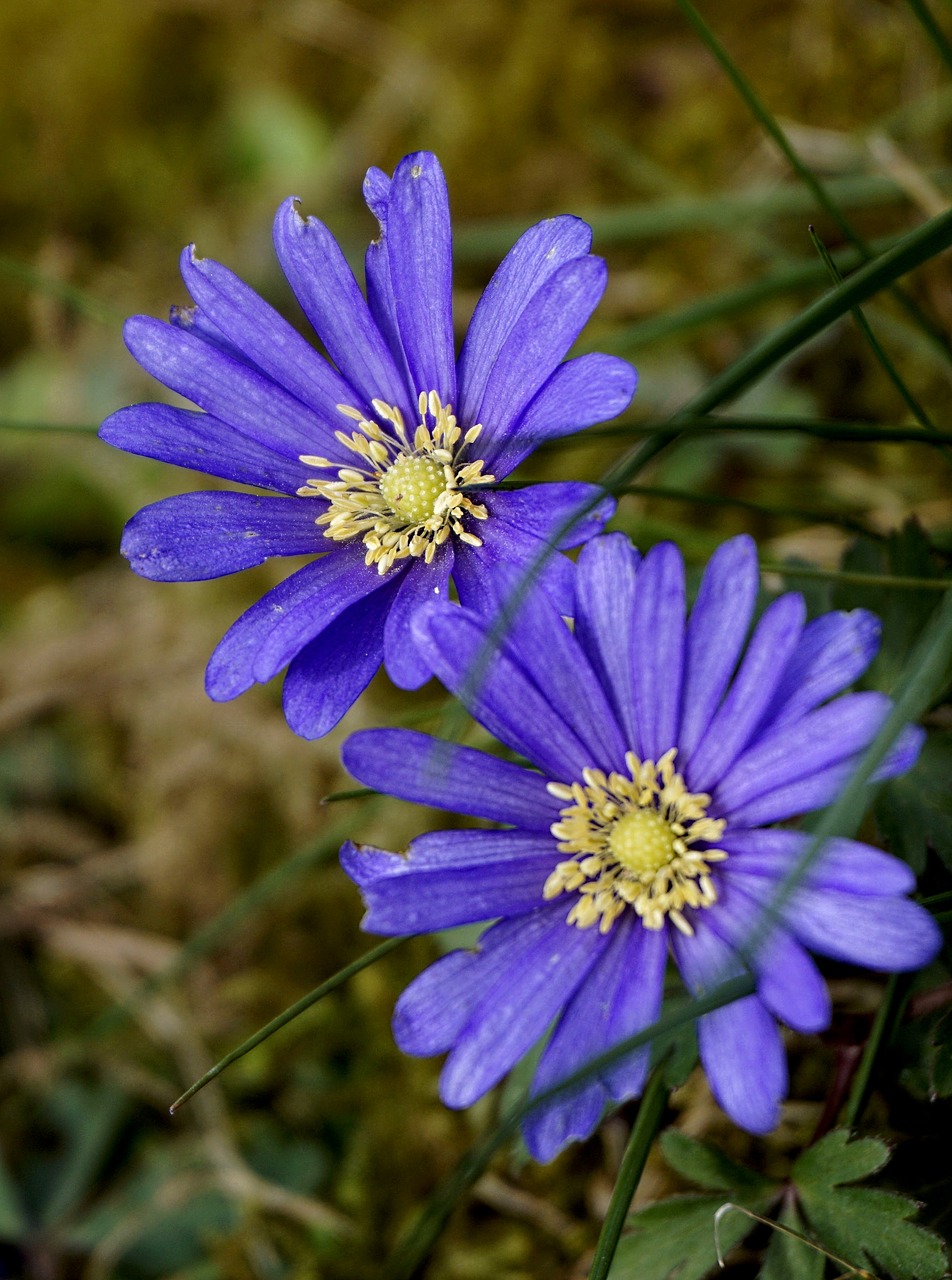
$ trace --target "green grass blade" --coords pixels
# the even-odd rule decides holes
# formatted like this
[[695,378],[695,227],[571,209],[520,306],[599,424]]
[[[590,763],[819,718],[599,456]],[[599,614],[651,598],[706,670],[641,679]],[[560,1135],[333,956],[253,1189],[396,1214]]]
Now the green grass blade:
[[946,66],[947,70],[952,71],[952,46],[942,30],[938,25],[923,0],[906,0],[909,6],[929,37]]
[[[952,443],[952,432],[927,433],[917,428],[823,419],[750,415],[736,416],[718,414],[714,416],[687,416],[677,418],[679,438],[716,433],[777,433],[792,432],[827,440],[837,440],[855,443],[915,443],[933,447]],[[609,426],[587,428],[574,435],[544,443],[544,451],[589,446],[594,440],[664,435],[671,433],[671,420],[661,423],[627,421],[623,418]],[[529,481],[499,481],[492,487],[521,487]]]

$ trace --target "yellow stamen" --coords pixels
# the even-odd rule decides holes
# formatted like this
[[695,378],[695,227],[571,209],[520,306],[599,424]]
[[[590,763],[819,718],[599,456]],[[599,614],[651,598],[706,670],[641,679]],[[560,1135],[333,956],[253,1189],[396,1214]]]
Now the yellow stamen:
[[437,549],[452,535],[475,547],[483,541],[464,525],[464,520],[487,520],[487,507],[469,497],[467,489],[494,482],[494,476],[483,473],[483,461],[466,461],[463,455],[483,429],[477,424],[463,434],[449,404],[443,405],[437,392],[419,393],[420,422],[409,435],[400,409],[375,398],[371,404],[380,422],[367,418],[356,408],[338,404],[338,410],[358,425],[355,432],[335,431],[336,439],[360,459],[360,466],[342,468],[322,457],[302,454],[301,461],[322,470],[337,470],[336,479],[310,479],[297,491],[299,496],[324,498],[329,507],[315,522],[325,527],[324,536],[341,542],[360,536],[366,549],[365,562],[384,574],[399,558],[420,557],[431,563]]
[[679,931],[690,936],[694,931],[682,908],[707,908],[717,900],[709,865],[727,859],[727,852],[714,848],[694,849],[694,844],[716,842],[723,833],[726,821],[705,816],[712,797],[704,793],[691,794],[674,768],[675,748],[656,761],[640,759],[630,752],[625,756],[629,775],[585,768],[581,782],[547,784],[553,797],[568,802],[551,830],[560,851],[573,856],[557,865],[545,883],[543,895],[547,900],[564,893],[578,893],[566,921],[584,929],[596,924],[606,934],[627,905],[633,908],[646,928],[660,930],[668,918]]

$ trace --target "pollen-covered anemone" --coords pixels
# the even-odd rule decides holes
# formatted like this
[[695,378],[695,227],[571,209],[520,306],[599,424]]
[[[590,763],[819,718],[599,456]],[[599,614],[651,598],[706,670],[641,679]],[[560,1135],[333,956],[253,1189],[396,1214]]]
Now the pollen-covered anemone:
[[[532,1083],[536,1095],[658,1019],[669,951],[690,991],[700,993],[743,971],[749,950],[757,993],[701,1017],[697,1028],[701,1060],[718,1103],[739,1125],[759,1134],[774,1128],[787,1087],[786,1058],[776,1019],[801,1032],[821,1031],[830,1021],[830,995],[808,951],[878,970],[914,970],[934,957],[941,939],[930,914],[907,897],[915,881],[904,862],[854,839],[830,839],[787,900],[772,909],[779,888],[809,847],[808,834],[775,826],[833,801],[890,710],[890,700],[876,692],[842,693],[867,667],[878,647],[879,623],[867,612],[830,613],[807,623],[802,597],[790,593],[771,602],[749,634],[759,585],[755,546],[746,536],[725,543],[711,559],[688,617],[682,557],[673,545],[661,543],[642,558],[617,533],[589,541],[579,557],[572,631],[539,592],[527,599],[501,643],[490,623],[468,610],[431,605],[414,622],[422,654],[475,718],[533,767],[401,729],[366,730],[348,738],[342,755],[350,773],[369,786],[406,799],[506,824],[505,828],[436,831],[418,837],[404,856],[347,843],[341,858],[366,899],[366,930],[397,936],[493,919],[474,949],[453,951],[422,973],[401,995],[393,1018],[396,1041],[411,1055],[447,1054],[440,1091],[448,1106],[467,1107],[495,1084],[554,1025]],[[607,1106],[641,1093],[648,1065],[645,1049],[531,1112],[523,1127],[530,1152],[542,1161],[591,1132]],[[877,775],[891,776],[911,766],[921,746],[921,731],[907,728]]]
[[[595,353],[562,362],[604,292],[606,264],[589,253],[592,232],[574,216],[553,217],[530,228],[506,255],[477,306],[457,361],[454,350],[450,216],[444,176],[434,155],[417,152],[400,162],[392,179],[378,169],[368,171],[363,193],[381,228],[366,255],[366,298],[332,235],[318,219],[301,217],[291,198],[277,212],[273,236],[280,265],[329,360],[227,268],[186,248],[180,267],[195,306],[173,310],[170,324],[142,315],[126,322],[125,341],[138,362],[159,381],[197,405],[201,412],[159,403],[136,404],[111,415],[99,434],[116,447],[250,486],[274,490],[278,497],[231,491],[192,492],[149,505],[128,523],[121,547],[137,574],[160,581],[204,580],[256,565],[275,555],[316,556],[237,619],[210,658],[205,685],[212,699],[228,700],[290,665],[284,685],[284,706],[290,726],[307,738],[323,735],[339,720],[382,662],[401,688],[418,688],[431,674],[411,639],[410,620],[421,602],[447,597],[451,574],[462,604],[481,611],[494,608],[498,565],[537,565],[547,549],[576,547],[600,529],[614,504],[592,484],[546,483],[511,491],[491,489],[541,442],[608,419],[627,406],[635,389],[636,373],[623,359]],[[571,612],[571,565],[556,552],[540,570],[543,586],[563,613]]]

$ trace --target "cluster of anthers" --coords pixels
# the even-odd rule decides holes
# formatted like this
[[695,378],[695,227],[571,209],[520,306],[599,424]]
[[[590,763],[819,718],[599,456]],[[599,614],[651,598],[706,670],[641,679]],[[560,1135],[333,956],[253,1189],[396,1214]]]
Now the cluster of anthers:
[[358,430],[349,435],[340,430],[335,437],[361,460],[361,467],[342,467],[321,456],[301,455],[302,464],[337,471],[336,480],[310,478],[297,492],[300,497],[322,497],[330,504],[315,522],[326,527],[324,536],[342,542],[361,535],[366,549],[365,564],[375,564],[382,575],[399,559],[421,556],[430,564],[438,547],[452,535],[476,547],[482,540],[464,526],[464,519],[486,520],[487,508],[469,496],[466,489],[494,482],[494,476],[483,474],[483,461],[461,462],[460,454],[477,439],[483,428],[477,424],[462,432],[449,404],[443,405],[437,392],[419,395],[420,422],[410,436],[399,408],[376,399],[371,404],[384,426],[349,406],[337,405],[339,412],[357,422]]
[[723,833],[726,821],[705,816],[712,797],[704,793],[691,794],[674,768],[675,747],[657,761],[641,760],[631,751],[624,757],[631,776],[585,768],[582,782],[548,784],[548,791],[559,800],[571,801],[551,828],[560,852],[573,854],[572,859],[558,863],[543,887],[546,900],[577,889],[579,895],[567,916],[567,922],[586,929],[596,923],[604,934],[628,905],[634,908],[646,928],[660,931],[667,917],[684,935],[694,934],[682,908],[710,907],[717,899],[708,864],[726,860],[727,852],[709,846],[698,850],[694,845],[715,843]]

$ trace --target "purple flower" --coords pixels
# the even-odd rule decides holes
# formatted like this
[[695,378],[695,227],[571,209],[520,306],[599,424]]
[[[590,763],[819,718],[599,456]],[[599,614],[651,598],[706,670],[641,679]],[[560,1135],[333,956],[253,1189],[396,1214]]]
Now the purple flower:
[[[423,657],[480,722],[533,768],[397,728],[359,732],[345,742],[344,762],[360,781],[396,796],[505,824],[506,828],[436,831],[418,837],[404,856],[348,844],[341,857],[368,904],[365,929],[399,935],[494,919],[474,950],[455,950],[427,969],[401,995],[393,1020],[397,1042],[408,1054],[448,1053],[440,1093],[448,1106],[466,1107],[495,1085],[555,1021],[532,1084],[537,1094],[658,1019],[669,951],[690,991],[700,993],[745,970],[744,955],[811,837],[773,825],[826,806],[835,798],[891,708],[886,696],[873,692],[842,693],[866,668],[878,647],[879,623],[867,612],[831,613],[806,623],[802,597],[789,593],[771,603],[748,636],[759,584],[755,546],[747,536],[728,541],[712,558],[688,617],[682,557],[672,544],[657,545],[642,560],[621,534],[591,540],[579,556],[573,631],[538,592],[523,605],[504,641],[492,648],[492,624],[471,611],[434,605],[420,612],[414,625]],[[853,839],[829,840],[752,955],[756,993],[699,1019],[699,1052],[716,1100],[738,1124],[757,1134],[774,1128],[787,1087],[786,1058],[776,1019],[801,1032],[818,1032],[830,1021],[830,995],[808,951],[879,970],[914,970],[934,957],[941,938],[929,913],[906,897],[915,881],[905,863]],[[529,1150],[542,1161],[593,1130],[606,1106],[641,1093],[648,1065],[646,1049],[534,1111],[523,1125]],[[900,737],[877,776],[890,776],[909,768],[921,746],[921,732],[910,727]]]
[[[296,296],[331,359],[325,360],[287,321],[227,269],[186,249],[180,266],[195,307],[173,310],[170,325],[142,315],[126,322],[125,341],[139,363],[166,386],[198,405],[202,413],[158,403],[136,404],[109,417],[100,433],[116,447],[278,493],[278,497],[231,491],[188,493],[145,507],[127,525],[121,549],[139,575],[165,581],[204,580],[259,564],[272,555],[316,555],[235,621],[211,657],[205,683],[212,699],[228,700],[290,665],[284,685],[284,707],[291,727],[306,738],[326,734],[358,696],[382,662],[399,687],[418,688],[431,674],[413,642],[409,622],[421,603],[447,597],[451,573],[461,602],[477,610],[494,608],[498,566],[535,564],[547,548],[578,546],[599,530],[614,506],[594,485],[549,482],[515,491],[492,490],[538,443],[613,417],[627,405],[635,389],[635,370],[618,358],[594,353],[561,363],[605,290],[606,264],[589,253],[591,229],[573,216],[555,217],[528,229],[506,256],[478,304],[457,362],[453,345],[450,217],[444,177],[435,157],[423,151],[404,158],[391,179],[371,168],[363,189],[381,230],[366,252],[366,300],[332,235],[316,218],[302,219],[292,199],[279,208],[273,231],[278,258]],[[552,555],[541,572],[543,586],[563,612],[571,609],[571,566],[564,556]]]

